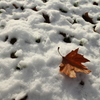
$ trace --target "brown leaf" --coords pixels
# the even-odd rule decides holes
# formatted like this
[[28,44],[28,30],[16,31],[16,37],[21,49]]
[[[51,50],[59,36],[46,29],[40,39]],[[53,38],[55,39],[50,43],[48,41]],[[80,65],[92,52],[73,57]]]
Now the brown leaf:
[[38,11],[36,7],[36,6],[32,8],[32,10],[37,11]]
[[41,0],[45,3],[48,1],[46,0]]
[[[62,62],[59,67],[60,67],[60,73],[64,73],[70,77],[73,78],[77,77],[76,76],[76,72],[82,72],[87,74],[91,72],[91,71],[86,68],[87,67],[83,65],[80,63],[84,63],[90,61],[82,56],[84,55],[78,54],[78,49],[75,50],[73,50],[68,54],[64,57],[62,55]],[[58,47],[58,51],[59,53],[59,49]]]
[[97,5],[98,7],[98,3],[97,2],[93,2],[93,5]]
[[44,22],[49,23],[50,23],[50,20],[48,15],[43,13],[44,14],[42,14],[45,20]]
[[86,21],[92,23],[90,24],[94,24],[93,20],[91,20],[93,19],[89,17],[88,12],[86,12],[86,13],[82,15],[83,19]]
[[17,9],[20,8],[15,4],[12,5]]

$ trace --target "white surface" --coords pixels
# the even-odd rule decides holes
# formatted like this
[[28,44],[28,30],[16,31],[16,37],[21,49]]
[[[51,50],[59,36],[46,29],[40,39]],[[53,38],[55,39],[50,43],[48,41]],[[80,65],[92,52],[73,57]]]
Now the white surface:
[[[48,0],[48,2],[44,3],[40,0],[0,0],[0,7],[5,9],[0,9],[3,13],[0,14],[0,26],[5,26],[0,28],[0,100],[9,100],[13,99],[15,100],[19,100],[27,94],[28,96],[27,100],[100,100],[100,23],[97,19],[100,14],[100,4],[99,0],[96,1],[99,2],[99,6],[94,5],[91,3],[95,0],[78,0],[75,2],[79,2],[79,7],[73,7],[74,0]],[[67,54],[71,51],[79,48],[79,53],[91,61],[85,64],[92,72],[87,75],[83,73],[77,73],[77,78],[72,79],[65,75],[59,74],[59,64],[61,63],[62,59],[57,50],[59,46],[61,54],[65,56]],[[93,32],[93,24],[85,21],[82,17],[82,15],[87,12],[92,17],[97,26],[96,27],[97,32]],[[74,36],[71,43],[65,43],[63,40],[63,36],[58,33],[63,32],[70,36]],[[51,23],[44,23],[44,19],[42,13],[48,14],[50,19]],[[17,9],[11,4],[15,4],[19,7],[22,6],[25,8],[23,11],[19,8]],[[13,45],[9,42],[14,37],[18,39]],[[11,53],[16,51],[15,55],[19,58],[10,58]],[[67,10],[67,13],[60,12],[59,9],[60,8]],[[33,10],[30,8],[37,6],[38,11]],[[40,43],[35,42],[38,38],[42,39]],[[81,81],[85,81],[83,86],[79,84]],[[72,24],[75,18],[78,23]],[[84,46],[79,46],[80,42],[82,42]],[[22,69],[20,70],[16,70],[16,66]],[[8,35],[8,38],[5,42],[4,40]],[[14,20],[18,18],[20,20]]]

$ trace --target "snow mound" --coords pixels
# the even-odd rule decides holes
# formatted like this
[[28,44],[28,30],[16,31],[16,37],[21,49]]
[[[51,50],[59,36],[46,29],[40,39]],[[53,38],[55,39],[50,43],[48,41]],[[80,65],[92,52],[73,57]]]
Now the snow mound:
[[[94,0],[89,1],[87,0],[47,0],[2,0],[0,3],[0,100],[58,100],[99,100],[100,98],[100,58],[100,16],[100,2],[97,0],[94,3]],[[57,50],[58,47],[60,47],[60,51],[63,56],[67,55],[71,51],[79,48],[79,53],[85,56],[90,62],[83,64],[89,67],[87,68],[93,72],[87,75],[83,73],[77,73],[77,78],[73,79],[69,77],[59,73],[59,64],[61,63],[62,59]],[[87,14],[88,12],[88,18]]]

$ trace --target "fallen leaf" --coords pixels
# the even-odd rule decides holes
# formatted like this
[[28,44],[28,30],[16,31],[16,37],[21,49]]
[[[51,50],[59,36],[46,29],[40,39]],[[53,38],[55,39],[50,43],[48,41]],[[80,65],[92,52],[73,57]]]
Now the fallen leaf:
[[86,12],[86,13],[82,15],[83,19],[86,21],[92,23],[90,24],[95,24],[92,19],[94,18],[90,18],[90,15],[89,17],[88,12]]
[[45,3],[48,1],[46,0],[41,0]]
[[36,7],[36,6],[32,8],[32,10],[37,11],[38,11]]
[[80,63],[84,63],[90,61],[82,56],[84,55],[78,54],[78,50],[79,48],[75,50],[73,50],[68,54],[64,57],[60,54],[59,50],[59,46],[58,48],[58,51],[59,53],[62,57],[62,62],[59,67],[60,67],[60,73],[64,73],[70,77],[72,78],[76,78],[76,72],[82,72],[87,74],[91,72],[91,71],[86,68],[86,66],[85,66]]
[[98,7],[98,3],[97,2],[93,2],[93,5],[97,5]]
[[15,4],[12,5],[17,9],[20,8]]
[[44,22],[49,23],[50,23],[50,20],[48,15],[43,13],[44,14],[42,14],[45,20]]
[[19,8],[22,10],[26,9],[22,6]]

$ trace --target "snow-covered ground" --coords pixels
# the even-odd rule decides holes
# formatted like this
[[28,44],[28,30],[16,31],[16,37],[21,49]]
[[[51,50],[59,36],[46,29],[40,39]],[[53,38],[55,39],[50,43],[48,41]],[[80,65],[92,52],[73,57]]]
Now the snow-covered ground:
[[[0,0],[0,100],[100,100],[100,0]],[[77,78],[69,78],[68,76],[59,73],[59,66],[62,60],[62,58],[59,54],[57,50],[58,47],[60,47],[60,51],[63,56],[67,55],[71,51],[79,48],[79,53],[83,55],[86,58],[90,60],[90,62],[84,63],[92,72],[88,74],[81,73],[77,73]]]

